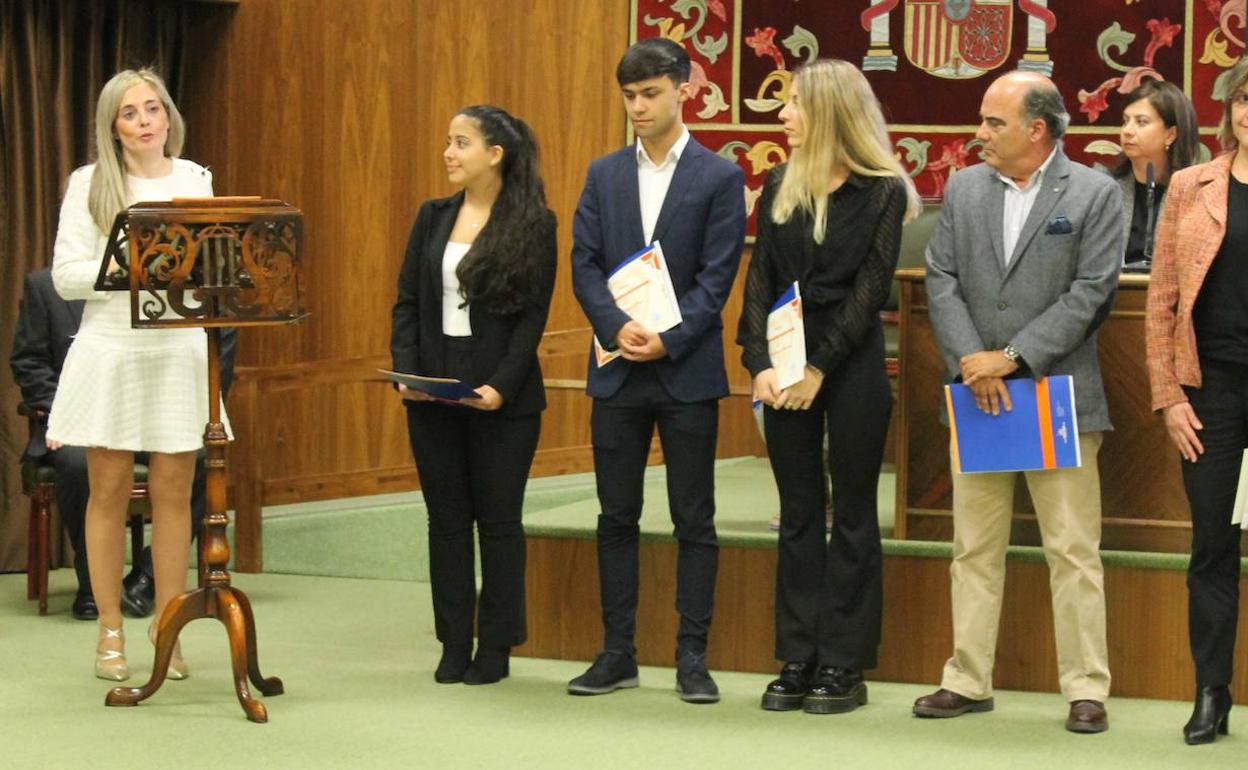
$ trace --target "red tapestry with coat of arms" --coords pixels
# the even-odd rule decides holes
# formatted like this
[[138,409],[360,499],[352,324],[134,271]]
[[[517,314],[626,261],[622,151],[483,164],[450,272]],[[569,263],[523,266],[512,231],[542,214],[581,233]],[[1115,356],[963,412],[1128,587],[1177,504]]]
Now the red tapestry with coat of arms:
[[1015,68],[1047,73],[1062,92],[1073,121],[1064,144],[1070,157],[1088,164],[1109,161],[1119,153],[1118,126],[1126,95],[1148,77],[1179,83],[1195,103],[1205,146],[1214,153],[1221,110],[1221,76],[1245,51],[1246,0],[814,0],[633,0],[633,39],[664,36],[685,45],[693,62],[693,97],[686,105],[684,118],[699,142],[744,167],[752,233],[754,209],[766,171],[788,158],[778,118],[795,68],[817,58],[843,58],[862,68],[882,104],[897,152],[924,197],[938,200],[951,173],[981,160],[975,133],[981,96],[993,77]]

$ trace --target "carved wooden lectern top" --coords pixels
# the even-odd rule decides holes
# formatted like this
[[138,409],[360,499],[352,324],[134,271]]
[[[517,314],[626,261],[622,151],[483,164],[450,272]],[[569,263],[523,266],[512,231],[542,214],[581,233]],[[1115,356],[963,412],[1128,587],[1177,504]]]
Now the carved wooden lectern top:
[[198,326],[203,327],[266,325],[294,322],[303,319],[301,274],[299,262],[303,231],[302,212],[282,201],[253,198],[209,198],[135,204],[117,216],[96,286],[98,290],[130,290],[134,327]]

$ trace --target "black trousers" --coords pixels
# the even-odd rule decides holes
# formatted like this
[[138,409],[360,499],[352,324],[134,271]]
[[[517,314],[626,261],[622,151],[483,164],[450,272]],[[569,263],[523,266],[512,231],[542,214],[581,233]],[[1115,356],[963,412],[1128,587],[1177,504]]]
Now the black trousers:
[[1243,451],[1248,444],[1248,367],[1202,360],[1202,388],[1184,388],[1195,414],[1204,426],[1197,434],[1205,450],[1196,463],[1182,461],[1183,480],[1191,511],[1193,540],[1187,580],[1189,592],[1189,638],[1199,686],[1219,686],[1231,683],[1238,616],[1241,529],[1231,522]]
[[[56,472],[56,499],[62,522],[75,553],[74,564],[80,592],[92,593],[85,543],[85,517],[89,494],[89,479],[86,461],[86,450],[81,447],[65,446],[49,453],[48,458]],[[197,455],[191,502],[192,541],[197,538],[205,513],[206,504],[205,461],[206,451],[201,449]],[[133,569],[142,571],[151,577],[153,573],[149,546],[133,556]],[[147,464],[150,458],[147,452],[136,452],[136,463]]]
[[596,526],[605,649],[633,655],[638,597],[638,560],[639,520],[642,512],[644,471],[653,433],[657,426],[666,464],[668,503],[678,545],[676,607],[680,617],[676,656],[683,652],[703,653],[706,649],[712,614],[718,558],[718,543],[714,523],[714,463],[719,409],[716,400],[688,403],[674,401],[659,382],[652,366],[635,365],[623,388],[611,399],[594,399],[591,427],[597,489],[601,510]]
[[[526,484],[540,433],[540,414],[511,417],[466,407],[431,403],[408,403],[409,436],[427,507],[431,588],[437,638],[445,645],[472,645],[475,614],[480,647],[505,648],[522,644],[527,638],[525,594],[526,545],[522,523],[522,508]],[[451,375],[465,377],[471,353],[471,338],[448,338],[447,359]],[[475,579],[473,529],[475,524],[481,556],[482,587],[478,601]]]
[[[835,370],[827,373],[822,389],[807,411],[765,409],[764,420],[769,456],[781,500],[776,592],[776,658],[783,661],[814,661],[822,665],[864,669],[876,667],[882,612],[882,559],[878,518],[877,486],[892,402],[884,361],[882,333],[879,328]],[[825,528],[826,489],[824,484],[822,454],[825,430],[829,449],[828,464],[832,478],[833,528],[829,538]]]

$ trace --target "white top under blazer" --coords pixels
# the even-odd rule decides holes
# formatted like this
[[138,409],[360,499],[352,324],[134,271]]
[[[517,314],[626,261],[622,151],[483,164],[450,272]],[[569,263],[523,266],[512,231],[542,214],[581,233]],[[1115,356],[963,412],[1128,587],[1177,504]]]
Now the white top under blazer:
[[[192,451],[201,448],[208,415],[207,374],[207,336],[201,327],[132,329],[128,291],[97,292],[93,289],[109,236],[97,227],[88,210],[88,195],[94,164],[90,164],[71,173],[61,208],[54,249],[52,275],[56,290],[65,300],[86,300],[80,327],[64,362],[49,416],[47,438],[67,445],[168,453]],[[213,196],[211,173],[192,161],[175,158],[168,176],[150,179],[128,176],[129,203]],[[222,408],[222,419],[229,433],[228,419]]]
[[447,336],[460,337],[469,337],[472,333],[469,312],[460,293],[460,284],[457,274],[458,266],[471,247],[468,243],[448,241],[444,251],[442,263],[442,274],[443,292],[441,313],[443,334]]

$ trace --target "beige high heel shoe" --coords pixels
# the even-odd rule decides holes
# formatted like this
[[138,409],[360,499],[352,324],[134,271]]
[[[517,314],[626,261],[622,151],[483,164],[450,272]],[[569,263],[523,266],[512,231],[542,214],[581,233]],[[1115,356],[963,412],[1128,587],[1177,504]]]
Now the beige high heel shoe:
[[[190,676],[189,669],[181,655],[180,641],[175,643],[167,670],[167,678],[175,680],[184,680]],[[149,626],[148,631],[149,640],[155,646],[157,638],[157,627],[154,620]]]
[[130,672],[124,651],[124,634],[122,628],[112,629],[100,622],[96,652],[95,669],[95,674],[97,678],[113,681],[126,681],[130,676]]

